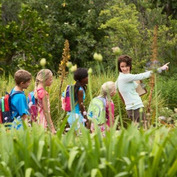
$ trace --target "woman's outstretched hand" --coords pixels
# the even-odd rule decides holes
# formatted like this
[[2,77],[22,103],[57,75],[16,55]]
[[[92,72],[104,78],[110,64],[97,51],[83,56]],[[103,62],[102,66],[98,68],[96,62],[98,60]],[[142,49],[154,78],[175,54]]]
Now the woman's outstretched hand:
[[169,67],[167,66],[171,63],[169,62],[167,63],[161,67],[159,68],[162,70],[168,70]]

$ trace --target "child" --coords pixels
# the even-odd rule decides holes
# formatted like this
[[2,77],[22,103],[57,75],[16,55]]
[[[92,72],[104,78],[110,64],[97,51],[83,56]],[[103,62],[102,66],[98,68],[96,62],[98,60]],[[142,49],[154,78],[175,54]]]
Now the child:
[[13,121],[14,119],[14,128],[19,129],[21,126],[22,128],[22,120],[24,120],[27,118],[28,112],[28,107],[26,97],[23,90],[28,88],[29,85],[31,81],[32,76],[31,75],[28,71],[24,70],[19,70],[15,73],[14,77],[16,85],[12,90],[10,94],[11,95],[16,92],[18,92],[18,93],[11,96],[10,103],[11,108],[12,112],[12,113],[11,117]]
[[52,72],[48,69],[41,69],[37,74],[35,84],[35,96],[37,99],[37,104],[39,116],[39,124],[42,125],[46,130],[48,124],[50,129],[52,133],[54,133],[56,132],[51,118],[50,112],[50,108],[49,95],[47,91],[46,92],[45,87],[48,86],[48,87],[52,84],[53,80],[53,76]]
[[[115,83],[111,81],[107,81],[109,82],[105,82],[101,87],[101,92],[99,96],[95,98],[97,98],[100,99],[103,103],[103,108],[105,111],[106,112],[102,120],[98,120],[95,116],[99,127],[102,132],[104,132],[106,128],[105,125],[106,122],[107,128],[112,127],[114,123],[114,104],[111,98],[115,95],[116,92]],[[94,115],[94,112],[88,111],[88,116],[92,118],[94,117],[90,114]],[[92,122],[91,127],[91,132],[94,132],[94,125]],[[90,104],[89,107],[90,109]],[[92,104],[94,104],[93,102]],[[101,117],[99,118],[101,119]],[[93,109],[94,111],[94,108]]]
[[74,123],[77,118],[78,120],[78,128],[80,127],[80,123],[82,123],[84,126],[87,119],[87,114],[84,105],[85,96],[86,86],[88,83],[88,74],[87,69],[83,68],[78,68],[74,73],[74,79],[76,82],[74,86],[74,100],[75,104],[74,109],[70,112],[68,112],[69,117],[68,118],[68,122],[70,126],[71,127],[73,123]]

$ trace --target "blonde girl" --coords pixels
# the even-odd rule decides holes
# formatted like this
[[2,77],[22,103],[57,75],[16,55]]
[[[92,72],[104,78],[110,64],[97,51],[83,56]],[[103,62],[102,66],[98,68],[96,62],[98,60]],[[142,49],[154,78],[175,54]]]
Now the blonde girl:
[[50,87],[53,81],[53,75],[51,71],[52,70],[46,69],[41,69],[37,74],[35,84],[35,97],[37,98],[37,102],[39,117],[39,124],[43,126],[46,130],[48,125],[52,133],[54,133],[56,132],[51,118],[50,112],[50,108],[49,95],[47,91],[46,92],[45,87]]
[[[106,127],[109,129],[109,127],[112,127],[114,123],[114,104],[112,100],[112,98],[115,94],[116,92],[115,83],[111,81],[107,81],[109,82],[105,82],[101,87],[100,95],[96,98],[98,98],[103,101],[105,107],[106,113],[106,118],[105,116],[106,122],[102,124],[100,124],[98,125],[101,131],[104,132],[106,129]],[[95,128],[94,129],[94,125],[92,122],[91,127],[91,132],[94,132]],[[107,126],[105,126],[106,124]]]
[[105,82],[101,87],[100,97],[105,98],[106,100],[106,123],[109,127],[113,125],[114,121],[114,104],[112,100],[112,97],[116,94],[116,90],[115,83],[112,81],[107,81],[109,82]]

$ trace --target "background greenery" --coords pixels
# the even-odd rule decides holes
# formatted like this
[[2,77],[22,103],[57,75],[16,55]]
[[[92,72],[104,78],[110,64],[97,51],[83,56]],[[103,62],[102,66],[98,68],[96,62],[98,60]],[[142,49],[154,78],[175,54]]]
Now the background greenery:
[[[170,61],[170,67],[169,71],[165,73],[160,82],[164,82],[163,87],[160,87],[162,91],[162,95],[167,101],[167,106],[171,108],[175,108],[177,103],[175,88],[176,73],[175,69],[177,66],[176,58],[177,54],[177,2],[174,0],[167,1],[157,0],[143,1],[131,0],[87,0],[89,1],[81,0],[26,0],[0,0],[0,73],[8,77],[9,73],[13,75],[16,70],[20,68],[26,69],[35,75],[41,68],[39,62],[41,58],[46,58],[47,62],[47,68],[51,68],[57,77],[59,68],[58,67],[61,60],[64,46],[64,41],[68,38],[70,47],[71,62],[79,67],[91,67],[98,72],[98,68],[93,59],[94,51],[103,54],[103,60],[102,64],[104,71],[115,70],[115,57],[112,51],[112,47],[120,46],[121,53],[130,55],[133,59],[133,72],[136,73],[149,69],[147,64],[152,58],[152,51],[153,31],[156,24],[158,27],[157,41],[158,45],[158,52],[157,59],[162,64]],[[116,80],[116,75],[112,80]]]
[[58,72],[58,65],[61,59],[65,39],[69,40],[71,52],[71,61],[79,66],[86,67],[93,66],[93,53],[96,52],[102,53],[104,60],[103,64],[105,68],[109,67],[112,69],[116,65],[112,65],[114,58],[111,48],[117,46],[121,48],[123,54],[127,54],[133,57],[137,70],[142,70],[145,65],[151,58],[152,53],[151,50],[154,25],[158,25],[158,58],[161,63],[171,61],[170,75],[175,73],[177,49],[177,2],[174,0],[167,1],[153,0],[148,1],[126,0],[87,0],[89,1],[81,0],[29,0],[0,0],[0,58],[1,66],[5,71],[12,72],[21,67],[29,70],[34,73],[39,69],[38,63],[41,58],[46,58],[48,62],[48,67],[52,69],[54,72]]

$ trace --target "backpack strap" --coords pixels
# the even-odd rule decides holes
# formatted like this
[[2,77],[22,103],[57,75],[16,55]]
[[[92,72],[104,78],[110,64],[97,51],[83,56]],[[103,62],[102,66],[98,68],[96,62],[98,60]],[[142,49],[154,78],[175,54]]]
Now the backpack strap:
[[38,88],[40,89],[36,89],[36,91],[45,90],[44,88]]
[[5,110],[4,103],[4,97],[2,97],[1,100],[2,112],[6,111]]
[[16,91],[13,93],[12,94],[12,90],[9,95],[10,95],[11,98],[13,96],[20,93],[23,94],[23,92],[21,91]]
[[28,94],[29,102],[33,101],[32,100],[31,95],[30,93]]
[[105,110],[106,108],[107,101],[106,98],[100,96],[96,97],[101,100],[103,103]]

